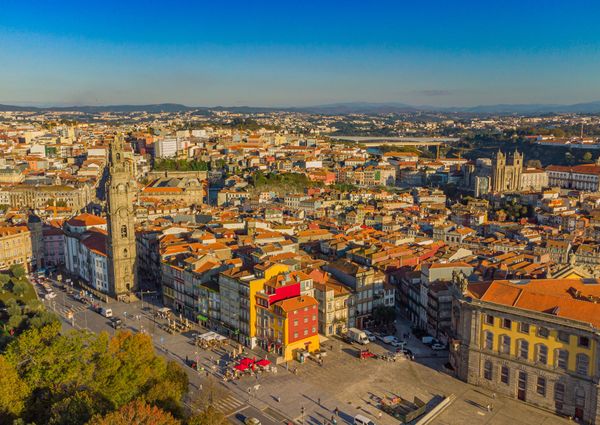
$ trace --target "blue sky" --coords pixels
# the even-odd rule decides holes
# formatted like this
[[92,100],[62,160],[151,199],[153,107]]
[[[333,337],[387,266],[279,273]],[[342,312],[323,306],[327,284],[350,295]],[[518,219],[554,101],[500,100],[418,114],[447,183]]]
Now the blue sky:
[[463,106],[496,103],[571,103],[600,100],[600,32],[598,28],[600,2],[571,0],[405,1],[212,1],[50,1],[5,0],[0,8],[0,103],[23,104],[100,104],[176,102],[191,105],[305,105],[357,101]]

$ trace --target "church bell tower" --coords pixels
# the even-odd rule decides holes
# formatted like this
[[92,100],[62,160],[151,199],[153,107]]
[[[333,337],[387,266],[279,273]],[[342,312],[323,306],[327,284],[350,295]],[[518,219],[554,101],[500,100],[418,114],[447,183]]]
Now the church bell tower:
[[126,158],[124,148],[125,143],[122,135],[116,135],[110,146],[109,169],[109,179],[106,186],[108,213],[108,236],[107,243],[109,282],[109,289],[110,295],[118,299],[133,296],[138,289],[136,266],[136,245],[134,223],[134,202],[136,190],[136,183],[133,173],[132,158]]

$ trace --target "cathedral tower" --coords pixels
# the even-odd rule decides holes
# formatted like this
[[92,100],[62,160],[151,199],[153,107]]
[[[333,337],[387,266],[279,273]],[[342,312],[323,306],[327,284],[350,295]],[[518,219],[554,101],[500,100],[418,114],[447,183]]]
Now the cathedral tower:
[[106,185],[108,213],[108,236],[107,243],[109,283],[109,293],[116,298],[129,295],[138,290],[136,267],[136,244],[134,226],[134,201],[136,190],[136,184],[133,174],[133,165],[130,158],[125,158],[124,145],[124,139],[122,135],[116,135],[110,147],[109,168],[109,179]]

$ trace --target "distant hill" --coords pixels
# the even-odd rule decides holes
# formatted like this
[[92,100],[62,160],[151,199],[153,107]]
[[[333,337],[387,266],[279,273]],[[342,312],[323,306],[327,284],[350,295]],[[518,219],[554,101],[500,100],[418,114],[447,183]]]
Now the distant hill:
[[242,106],[216,106],[212,107],[200,106],[187,106],[182,104],[170,103],[139,105],[72,106],[50,107],[18,106],[0,104],[0,111],[29,111],[42,112],[46,111],[95,113],[110,112],[120,113],[141,112],[155,113],[166,112],[178,112],[197,111],[203,113],[210,111],[228,111],[242,113],[265,113],[281,111],[333,115],[360,114],[380,114],[418,112],[435,112],[498,115],[528,115],[552,113],[600,113],[600,101],[572,104],[568,105],[558,104],[507,104],[483,105],[468,107],[456,107],[418,106],[395,102],[381,103],[357,102],[338,103],[301,107],[264,107]]

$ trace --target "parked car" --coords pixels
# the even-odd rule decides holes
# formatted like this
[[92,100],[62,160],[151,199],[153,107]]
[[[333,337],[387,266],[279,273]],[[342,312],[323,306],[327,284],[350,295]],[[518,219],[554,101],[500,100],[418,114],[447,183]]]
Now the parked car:
[[397,337],[396,337],[392,335],[387,335],[389,336],[385,336],[381,337],[381,341],[385,343],[386,344],[391,344],[398,341]]
[[246,417],[244,421],[245,425],[261,425],[261,424],[260,420],[254,417]]
[[372,342],[376,341],[376,336],[371,332],[367,330],[364,331],[364,332],[367,336],[369,340],[370,341]]
[[446,348],[444,344],[438,342],[433,344],[432,344],[431,348],[436,351],[443,350]]
[[48,299],[52,299],[56,297],[56,293],[52,292],[48,292],[45,296],[45,299],[50,300]]
[[103,307],[100,307],[99,309],[99,313],[103,316],[107,318],[109,318],[113,316],[113,314],[112,309]]
[[404,341],[396,340],[394,341],[393,341],[389,344],[392,345],[394,347],[400,348],[404,346],[407,343]]

